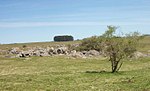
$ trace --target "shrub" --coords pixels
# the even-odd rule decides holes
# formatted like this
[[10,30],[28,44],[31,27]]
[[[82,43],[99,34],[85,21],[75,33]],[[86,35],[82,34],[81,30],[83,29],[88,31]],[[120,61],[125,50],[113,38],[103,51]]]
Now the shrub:
[[21,47],[25,48],[28,46],[26,45],[24,45]]
[[79,44],[81,45],[77,47],[76,50],[79,51],[85,51],[94,50],[101,51],[101,45],[100,47],[101,42],[101,38],[97,36],[91,36],[93,37],[83,39],[81,44]]

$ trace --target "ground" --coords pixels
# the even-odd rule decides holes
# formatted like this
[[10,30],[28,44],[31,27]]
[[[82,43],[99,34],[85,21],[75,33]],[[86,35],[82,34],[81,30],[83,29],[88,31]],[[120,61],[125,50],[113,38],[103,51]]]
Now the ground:
[[19,91],[25,90],[26,91],[36,91],[34,90],[41,91],[150,91],[150,58],[144,58],[136,60],[125,61],[119,73],[111,73],[110,62],[104,59],[97,58],[83,59],[74,59],[61,56],[62,57],[42,57],[22,58],[23,59],[17,58],[10,59],[6,58],[1,58],[0,67],[0,90]]
[[[150,58],[146,58],[132,59],[133,60],[128,59],[124,60],[124,62],[122,67],[118,73],[111,73],[111,64],[107,59],[103,58],[93,58],[83,59],[77,58],[79,59],[70,58],[62,56],[45,57],[41,57],[19,58],[5,58],[0,56],[0,90],[3,91],[150,91]],[[27,47],[38,46],[45,46],[55,44],[60,44],[62,43],[30,43],[28,44],[18,44],[4,45],[0,45],[0,49],[8,49],[12,47],[20,47],[20,48],[24,45],[29,46]],[[141,42],[140,41],[142,48],[139,47],[138,50],[146,53],[150,48],[150,44],[149,37],[144,38]],[[74,42],[66,42],[62,44],[72,44]]]

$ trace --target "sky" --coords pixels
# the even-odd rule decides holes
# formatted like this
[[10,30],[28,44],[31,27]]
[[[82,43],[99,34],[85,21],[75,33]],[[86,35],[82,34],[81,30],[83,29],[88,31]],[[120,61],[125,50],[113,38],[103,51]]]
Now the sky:
[[118,27],[117,32],[120,33],[128,33],[136,31],[142,34],[150,34],[150,0],[0,0],[0,44],[16,43],[35,42],[49,41],[53,41],[53,37],[57,35],[71,35],[76,39],[81,39],[92,36],[96,35],[100,35],[104,33],[107,29],[108,24],[109,25],[113,25]]

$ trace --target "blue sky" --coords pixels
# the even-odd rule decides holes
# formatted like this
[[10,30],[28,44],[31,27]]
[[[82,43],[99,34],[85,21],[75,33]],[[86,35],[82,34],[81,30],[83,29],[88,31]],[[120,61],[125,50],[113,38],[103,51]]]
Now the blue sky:
[[87,37],[89,37],[95,35],[100,35],[105,32],[107,25],[112,25],[119,26],[118,31],[118,32],[122,32],[127,33],[137,31],[143,34],[150,34],[150,0],[0,0],[0,43],[14,43],[33,42],[48,41],[52,41],[54,36],[57,35],[70,35],[74,36],[75,39],[81,39]]

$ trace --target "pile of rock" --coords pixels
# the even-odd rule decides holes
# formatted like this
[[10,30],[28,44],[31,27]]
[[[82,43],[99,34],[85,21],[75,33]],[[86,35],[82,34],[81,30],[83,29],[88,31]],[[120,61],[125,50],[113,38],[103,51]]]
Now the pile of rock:
[[86,51],[78,52],[75,50],[71,51],[71,53],[69,55],[69,56],[77,58],[85,58],[95,56],[97,56],[101,55],[100,52],[99,52],[95,50]]
[[[4,52],[6,53],[14,56],[15,54],[15,57],[24,57],[39,56],[41,57],[46,56],[52,56],[63,55],[76,58],[83,58],[92,57],[101,56],[101,55],[105,56],[106,55],[102,52],[96,51],[97,50],[82,51],[81,52],[74,50],[68,49],[70,48],[63,45],[59,45],[55,47],[45,47],[47,48],[37,47],[27,48],[27,50],[24,50],[26,51],[19,49],[21,48],[16,47],[9,50],[8,51],[0,50],[0,53]],[[132,56],[132,57],[137,58],[150,56],[150,51],[149,49],[148,54],[144,54],[140,52],[135,52]]]
[[13,54],[17,54],[17,57],[24,57],[37,56],[42,56],[40,57],[45,56],[50,56],[64,54],[64,55],[68,55],[69,51],[67,47],[60,47],[56,48],[52,47],[43,48],[39,47],[35,47],[35,48],[30,49],[26,51],[22,51],[18,53],[16,52]]
[[137,59],[140,58],[149,56],[145,54],[138,51],[134,53],[133,56],[133,57]]
[[20,48],[16,47],[14,48],[12,48],[9,50],[8,51],[9,54],[19,54],[21,52]]
[[70,50],[68,47],[64,46],[59,46],[61,45],[54,47],[47,47],[45,48],[39,47],[27,48],[29,49],[25,51],[20,49],[21,48],[16,47],[9,50],[8,53],[9,54],[13,55],[12,54],[16,55],[16,57],[25,57],[38,56],[42,56],[40,57],[44,56],[48,56],[61,55],[65,55],[70,57],[81,58],[85,58],[93,56],[99,56],[100,54],[101,53],[95,50],[86,51],[78,52],[75,50]]

